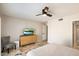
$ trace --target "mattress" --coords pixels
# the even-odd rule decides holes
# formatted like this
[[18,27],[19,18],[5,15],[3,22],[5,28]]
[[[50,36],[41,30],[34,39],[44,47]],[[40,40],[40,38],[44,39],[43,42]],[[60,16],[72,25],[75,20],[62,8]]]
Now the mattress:
[[79,56],[79,50],[71,48],[64,46],[56,44],[47,44],[47,45],[34,49],[33,49],[26,54],[26,56]]

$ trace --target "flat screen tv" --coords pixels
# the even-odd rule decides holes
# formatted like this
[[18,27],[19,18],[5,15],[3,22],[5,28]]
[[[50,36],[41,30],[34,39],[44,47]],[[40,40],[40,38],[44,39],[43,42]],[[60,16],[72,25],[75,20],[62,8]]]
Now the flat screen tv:
[[24,31],[23,34],[26,35],[33,35],[33,32],[31,31]]
[[34,32],[33,28],[25,28],[23,32],[24,35],[33,35],[34,33]]

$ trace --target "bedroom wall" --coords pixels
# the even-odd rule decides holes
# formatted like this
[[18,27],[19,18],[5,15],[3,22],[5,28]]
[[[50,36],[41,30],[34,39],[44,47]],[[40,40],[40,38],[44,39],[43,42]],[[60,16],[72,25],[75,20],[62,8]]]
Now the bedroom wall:
[[26,28],[34,28],[36,30],[35,33],[36,34],[38,35],[38,39],[41,39],[42,30],[42,26],[43,24],[39,22],[33,21],[28,20],[20,19],[15,18],[6,16],[2,16],[2,20],[1,23],[2,21],[1,30],[2,30],[1,33],[2,36],[9,36],[7,35],[11,36],[11,41],[18,40],[19,40],[19,36],[23,34],[23,29]]
[[79,22],[79,14],[73,14],[75,15],[67,16],[63,17],[64,20],[63,21],[59,21],[56,19],[55,19],[48,21],[48,42],[51,43],[55,43],[65,45],[71,47],[72,45],[72,32],[73,34],[72,29],[72,22],[78,20]]

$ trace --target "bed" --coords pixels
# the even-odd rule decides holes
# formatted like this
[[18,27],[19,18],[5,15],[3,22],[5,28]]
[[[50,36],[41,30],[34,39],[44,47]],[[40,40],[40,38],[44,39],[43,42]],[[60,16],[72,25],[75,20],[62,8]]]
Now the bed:
[[56,44],[49,44],[45,45],[41,47],[34,49],[33,49],[26,54],[26,56],[79,56],[79,50],[71,48],[64,46]]

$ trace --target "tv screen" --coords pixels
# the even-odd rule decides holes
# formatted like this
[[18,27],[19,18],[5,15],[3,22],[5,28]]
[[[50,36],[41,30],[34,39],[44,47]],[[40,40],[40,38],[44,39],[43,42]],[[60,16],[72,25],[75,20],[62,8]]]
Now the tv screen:
[[24,35],[32,35],[34,33],[29,31],[26,32],[25,30]]
[[30,35],[34,34],[34,29],[32,28],[26,28],[23,30],[23,34],[26,35]]

